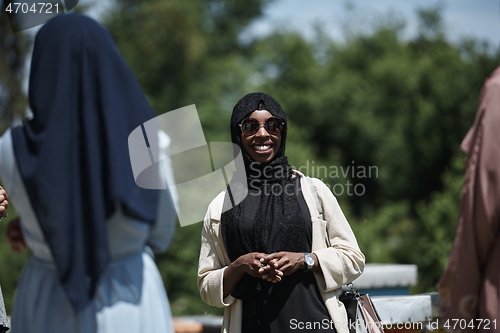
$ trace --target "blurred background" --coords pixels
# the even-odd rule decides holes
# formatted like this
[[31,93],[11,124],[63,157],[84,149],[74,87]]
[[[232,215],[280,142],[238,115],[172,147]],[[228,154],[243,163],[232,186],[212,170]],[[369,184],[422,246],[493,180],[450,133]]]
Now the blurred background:
[[[499,1],[493,0],[403,1],[379,0],[336,1],[322,0],[125,0],[101,1],[81,0],[75,10],[87,13],[102,22],[112,33],[120,50],[137,77],[149,101],[158,114],[196,103],[207,142],[230,141],[229,121],[233,105],[246,93],[260,91],[270,94],[280,102],[289,118],[287,153],[291,165],[312,176],[320,178],[333,189],[355,233],[368,262],[414,264],[418,265],[418,284],[412,287],[412,294],[433,291],[446,264],[455,235],[457,211],[464,172],[464,154],[458,149],[475,116],[480,89],[485,79],[499,65],[500,19]],[[222,314],[222,310],[208,306],[201,301],[196,283],[201,223],[178,228],[169,251],[156,259],[167,289],[174,315]],[[0,13],[0,133],[25,117],[28,111],[26,84],[29,71],[29,57],[36,28],[12,35],[6,14]],[[8,217],[0,222],[0,281],[9,314],[17,280],[29,253],[12,253],[4,237],[6,225],[16,214],[13,206]]]

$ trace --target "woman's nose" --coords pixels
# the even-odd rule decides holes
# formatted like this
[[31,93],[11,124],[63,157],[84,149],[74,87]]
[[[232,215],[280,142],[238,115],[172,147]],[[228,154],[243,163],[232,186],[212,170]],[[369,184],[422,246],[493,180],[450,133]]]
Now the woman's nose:
[[261,137],[269,137],[270,135],[265,128],[265,125],[263,124],[259,124],[259,128],[256,134],[256,136]]

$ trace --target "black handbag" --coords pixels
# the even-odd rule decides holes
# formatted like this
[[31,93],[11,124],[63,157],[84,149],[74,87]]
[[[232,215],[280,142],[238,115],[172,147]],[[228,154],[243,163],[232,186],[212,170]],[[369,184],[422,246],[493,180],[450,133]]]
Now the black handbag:
[[339,299],[344,305],[346,309],[348,320],[348,328],[350,333],[385,333],[379,314],[378,314],[372,301],[368,294],[360,294],[353,288],[352,283],[347,286],[351,289],[349,291],[344,290],[340,296]]

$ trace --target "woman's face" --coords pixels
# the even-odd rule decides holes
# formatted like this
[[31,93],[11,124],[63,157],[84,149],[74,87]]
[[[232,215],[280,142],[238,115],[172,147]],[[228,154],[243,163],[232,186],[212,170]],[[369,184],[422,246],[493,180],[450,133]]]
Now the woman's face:
[[281,132],[272,135],[266,131],[264,124],[265,120],[274,116],[270,112],[263,110],[255,110],[248,118],[253,118],[260,122],[260,126],[256,134],[250,135],[241,134],[241,140],[243,148],[252,160],[256,162],[263,163],[271,162],[281,146]]

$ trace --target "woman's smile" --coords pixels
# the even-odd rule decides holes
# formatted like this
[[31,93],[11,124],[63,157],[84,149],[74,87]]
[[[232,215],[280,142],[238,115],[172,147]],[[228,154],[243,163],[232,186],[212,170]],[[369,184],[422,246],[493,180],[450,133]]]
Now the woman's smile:
[[253,144],[253,146],[255,149],[256,153],[263,154],[267,154],[272,152],[273,146],[274,146],[272,142],[268,141],[270,142],[258,143]]
[[281,146],[281,133],[271,134],[267,131],[264,125],[262,125],[265,121],[273,116],[271,113],[265,110],[256,110],[246,118],[254,118],[261,124],[258,130],[255,134],[249,135],[241,134],[241,139],[242,145],[245,151],[253,161],[261,163],[268,163],[272,161]]

